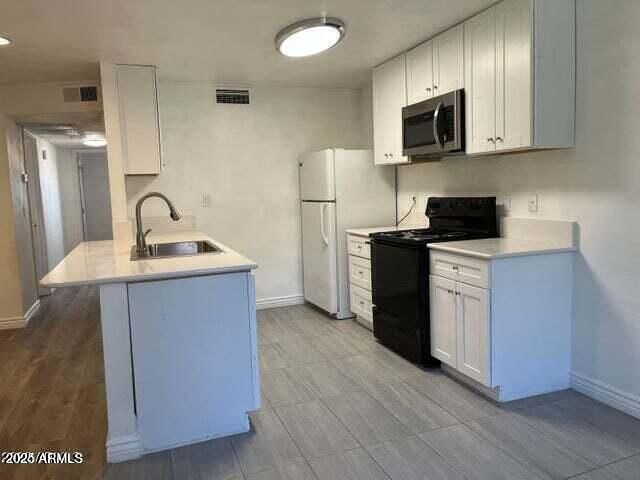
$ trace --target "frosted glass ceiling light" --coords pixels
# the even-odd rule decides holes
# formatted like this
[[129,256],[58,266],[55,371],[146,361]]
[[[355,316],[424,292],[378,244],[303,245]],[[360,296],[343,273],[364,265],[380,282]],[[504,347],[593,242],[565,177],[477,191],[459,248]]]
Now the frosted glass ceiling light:
[[90,147],[102,147],[106,145],[107,143],[105,139],[101,138],[90,137],[83,140],[83,144]]
[[11,42],[11,40],[9,38],[0,36],[0,46],[5,46],[10,44]]
[[277,50],[285,56],[296,57],[302,57],[314,55],[330,49],[341,41],[345,34],[345,25],[340,19],[322,17],[303,20],[289,26],[278,33],[275,40]]

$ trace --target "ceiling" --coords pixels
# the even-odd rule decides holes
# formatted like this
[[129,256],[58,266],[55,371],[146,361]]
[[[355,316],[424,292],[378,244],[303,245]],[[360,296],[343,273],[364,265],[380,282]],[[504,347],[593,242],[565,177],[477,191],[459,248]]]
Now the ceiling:
[[81,140],[86,136],[104,138],[105,134],[104,120],[102,112],[78,112],[76,113],[67,113],[11,116],[16,123],[35,135],[55,145],[63,147],[81,147],[86,148]]
[[[438,33],[492,4],[494,0],[145,0],[86,0],[80,1],[21,0],[3,2],[0,18],[0,35],[13,39],[11,46],[0,48],[0,85],[95,79],[97,62],[156,64],[162,79],[185,81],[207,81],[223,84],[258,84],[357,88],[369,83],[372,67]],[[339,46],[316,57],[294,59],[283,57],[274,50],[274,38],[279,30],[298,20],[323,15],[339,17],[347,24],[347,35]]]

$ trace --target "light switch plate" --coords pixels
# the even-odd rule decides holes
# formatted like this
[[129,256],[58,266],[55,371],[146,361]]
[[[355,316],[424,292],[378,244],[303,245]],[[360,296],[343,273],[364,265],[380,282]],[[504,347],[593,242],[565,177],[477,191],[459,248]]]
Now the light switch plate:
[[529,212],[537,212],[538,210],[538,194],[534,193],[530,193],[532,194],[529,194],[528,204],[528,208]]
[[503,197],[503,206],[504,212],[510,212],[511,208],[511,195],[509,194],[505,194]]

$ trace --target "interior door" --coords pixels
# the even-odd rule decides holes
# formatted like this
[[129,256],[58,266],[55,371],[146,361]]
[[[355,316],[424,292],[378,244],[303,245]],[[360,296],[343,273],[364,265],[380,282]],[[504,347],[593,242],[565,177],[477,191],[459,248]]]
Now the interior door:
[[300,156],[299,162],[301,200],[322,201],[330,201],[335,200],[335,169],[334,150],[328,149]]
[[406,54],[407,86],[407,103],[410,105],[433,97],[433,42],[429,41],[413,49]]
[[32,230],[27,188],[28,176],[25,171],[22,129],[10,121],[6,121],[6,137],[8,154],[15,236],[18,249],[18,265],[22,296],[22,306],[25,313],[33,306],[38,299],[37,281],[34,258]]
[[467,137],[466,146],[467,153],[481,153],[495,150],[496,101],[495,88],[495,6],[464,23],[465,53],[465,85],[466,133]]
[[503,150],[527,147],[532,144],[532,38],[533,8],[531,0],[507,0],[496,6],[496,150]]
[[440,95],[454,91],[464,87],[464,26],[461,24],[445,32],[440,35],[433,40],[433,86],[435,95]]
[[107,160],[106,153],[102,152],[86,153],[80,155],[78,160],[80,172],[82,205],[83,209],[83,218],[85,241],[109,240],[113,238],[111,208]]
[[489,344],[490,334],[489,291],[484,289],[457,282],[456,286],[457,314],[457,368],[460,372],[485,385],[490,387],[490,348]]
[[456,297],[455,294],[456,282],[446,278],[438,276],[430,275],[429,280],[430,333],[431,343],[431,355],[446,364],[457,369],[457,339]]
[[315,305],[332,314],[337,313],[338,307],[337,249],[336,226],[336,216],[335,203],[329,202],[303,202],[301,207],[302,213],[303,261],[304,293],[305,299]]

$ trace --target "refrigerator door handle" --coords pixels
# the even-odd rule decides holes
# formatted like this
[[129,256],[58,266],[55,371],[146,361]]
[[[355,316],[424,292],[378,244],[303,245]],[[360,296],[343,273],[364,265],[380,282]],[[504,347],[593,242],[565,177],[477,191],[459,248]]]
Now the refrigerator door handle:
[[329,247],[329,239],[327,235],[326,235],[324,219],[325,221],[325,213],[327,205],[328,204],[324,203],[321,205],[320,214],[320,219],[321,233],[322,239],[325,245]]

